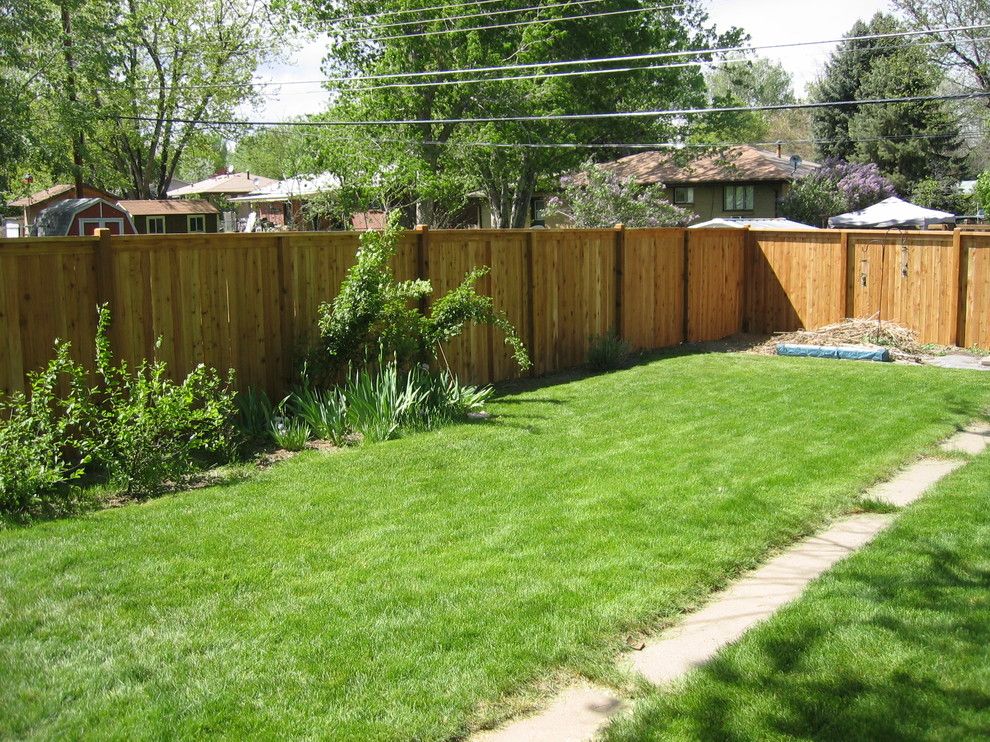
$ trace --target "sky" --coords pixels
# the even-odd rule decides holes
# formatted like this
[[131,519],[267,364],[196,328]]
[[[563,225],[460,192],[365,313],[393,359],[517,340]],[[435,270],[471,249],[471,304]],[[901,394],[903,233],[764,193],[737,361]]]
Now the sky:
[[[722,30],[737,25],[750,33],[752,45],[757,46],[840,38],[859,19],[868,19],[876,12],[888,9],[888,0],[707,0],[711,20]],[[280,64],[268,65],[259,70],[258,79],[291,84],[265,87],[264,98],[259,107],[245,106],[240,111],[245,118],[266,121],[279,121],[290,117],[319,112],[325,109],[329,94],[317,84],[299,84],[304,81],[318,80],[322,75],[320,67],[326,48],[325,41],[318,40],[299,45]],[[828,45],[793,49],[768,50],[759,54],[781,62],[794,77],[796,93],[803,95],[807,84],[814,80],[833,47]]]

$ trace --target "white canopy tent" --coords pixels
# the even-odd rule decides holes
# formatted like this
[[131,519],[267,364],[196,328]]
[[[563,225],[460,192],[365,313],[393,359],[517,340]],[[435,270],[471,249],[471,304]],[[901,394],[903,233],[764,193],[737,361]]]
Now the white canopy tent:
[[951,213],[928,209],[912,204],[896,197],[892,197],[864,209],[829,218],[829,227],[839,229],[876,228],[922,228],[935,224],[955,224],[956,217]]

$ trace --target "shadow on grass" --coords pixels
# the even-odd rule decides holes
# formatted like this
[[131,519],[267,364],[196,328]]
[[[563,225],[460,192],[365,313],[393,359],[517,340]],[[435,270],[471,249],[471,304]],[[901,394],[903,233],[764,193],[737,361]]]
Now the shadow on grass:
[[783,737],[844,740],[984,738],[990,730],[990,693],[984,665],[990,640],[990,572],[984,560],[966,561],[957,552],[931,547],[920,554],[889,553],[890,574],[884,574],[883,561],[844,570],[840,577],[796,608],[699,671],[680,694],[653,697],[633,719],[617,728],[612,740],[646,740],[672,737],[697,739],[748,740]]

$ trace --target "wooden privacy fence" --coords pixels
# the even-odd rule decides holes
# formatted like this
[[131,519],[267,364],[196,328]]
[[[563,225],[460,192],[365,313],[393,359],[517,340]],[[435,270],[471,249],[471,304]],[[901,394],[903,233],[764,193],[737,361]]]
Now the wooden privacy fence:
[[[479,285],[517,327],[534,360],[533,374],[546,374],[583,363],[591,337],[614,329],[637,348],[649,349],[722,338],[745,329],[763,333],[818,326],[852,316],[878,316],[916,328],[924,342],[990,346],[990,233],[750,232],[743,230],[615,230],[423,230],[405,233],[393,266],[399,279],[428,278],[438,295],[457,285],[472,266],[489,265],[492,271]],[[240,387],[259,386],[278,395],[291,383],[301,354],[315,340],[318,305],[333,298],[359,246],[356,233],[287,233],[99,237],[5,240],[0,243],[0,386],[7,392],[24,388],[26,372],[40,368],[51,356],[54,338],[70,340],[76,358],[91,365],[97,303],[109,301],[113,314],[111,341],[118,355],[134,364],[154,356],[166,361],[177,378],[200,363],[237,370]],[[446,358],[462,377],[481,384],[511,378],[519,373],[498,330],[471,328],[445,348]]]

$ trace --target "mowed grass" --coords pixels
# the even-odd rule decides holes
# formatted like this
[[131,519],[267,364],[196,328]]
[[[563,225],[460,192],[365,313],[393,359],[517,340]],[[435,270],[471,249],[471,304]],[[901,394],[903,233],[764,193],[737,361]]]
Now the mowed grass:
[[237,485],[207,489],[83,517],[0,533],[0,737],[187,738],[206,736],[437,740],[459,735],[498,715],[499,701],[563,672],[608,678],[626,632],[662,625],[765,555],[849,507],[862,489],[985,408],[990,398],[987,377],[965,372],[808,360],[714,355],[668,358],[622,372],[521,391],[491,405],[498,418],[329,455],[309,452]]
[[693,674],[679,693],[657,694],[642,702],[633,717],[613,726],[606,738],[611,742],[687,739],[751,740],[780,739],[883,740],[976,740],[990,737],[990,455],[985,455],[941,484],[938,489],[904,513],[893,529],[818,581],[800,601],[719,655],[713,663]]

